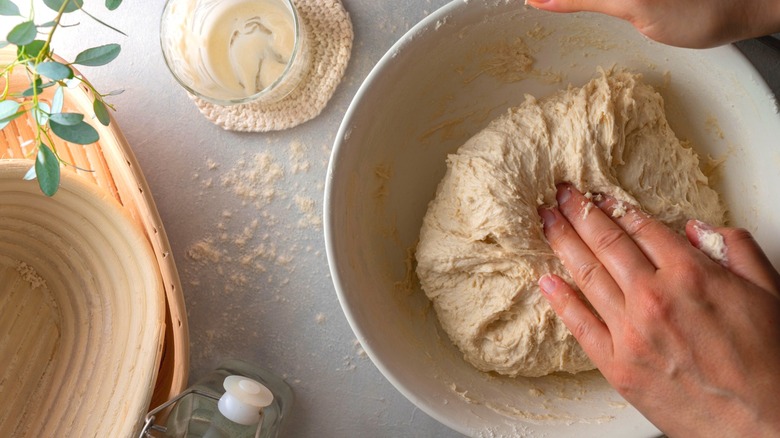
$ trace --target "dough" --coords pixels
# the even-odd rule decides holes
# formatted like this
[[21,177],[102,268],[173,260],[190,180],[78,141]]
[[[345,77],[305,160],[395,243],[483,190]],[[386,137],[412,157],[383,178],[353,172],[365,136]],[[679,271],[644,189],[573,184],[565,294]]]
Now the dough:
[[636,204],[680,232],[690,217],[715,225],[723,224],[725,212],[715,191],[710,188],[694,151],[678,140],[665,119],[662,97],[651,87],[642,83],[639,75],[623,71],[600,72],[600,76],[580,88],[571,88],[540,101],[528,95],[523,103],[491,123],[447,158],[448,169],[424,218],[416,254],[416,272],[444,330],[462,352],[466,360],[479,369],[512,376],[540,376],[559,371],[574,373],[595,368],[538,290],[537,280],[545,273],[555,273],[573,284],[572,279],[548,246],[536,208],[542,204],[555,205],[556,182],[571,181],[579,190],[609,194],[624,202]]

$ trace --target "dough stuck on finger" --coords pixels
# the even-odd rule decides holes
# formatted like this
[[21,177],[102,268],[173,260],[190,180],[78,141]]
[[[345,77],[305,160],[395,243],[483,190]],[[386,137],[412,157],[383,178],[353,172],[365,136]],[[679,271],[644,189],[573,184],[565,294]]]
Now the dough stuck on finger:
[[696,247],[700,250],[712,260],[725,266],[727,263],[727,247],[725,241],[724,236],[702,222],[697,220],[693,223],[693,227],[696,233]]
[[546,242],[537,208],[541,205],[556,205],[556,183],[570,182],[581,192],[602,193],[628,205],[636,205],[678,231],[683,231],[688,218],[697,217],[715,225],[723,223],[725,211],[716,192],[710,188],[694,151],[678,140],[666,120],[662,97],[637,74],[624,71],[603,72],[581,88],[570,88],[541,100],[530,97],[488,125],[447,158],[447,171],[424,218],[416,253],[417,273],[424,291],[432,302],[440,324],[467,360],[478,369],[513,376],[540,376],[559,371],[574,373],[595,368],[541,293],[537,281],[542,275],[552,273],[572,284],[571,277]]

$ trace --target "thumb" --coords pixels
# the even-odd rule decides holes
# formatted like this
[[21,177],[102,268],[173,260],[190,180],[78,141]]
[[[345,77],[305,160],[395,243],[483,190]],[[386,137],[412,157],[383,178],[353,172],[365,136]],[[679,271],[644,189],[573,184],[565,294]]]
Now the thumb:
[[697,220],[690,220],[686,226],[686,234],[690,242],[696,247],[738,276],[766,290],[772,291],[776,294],[780,293],[780,276],[751,234],[747,230],[736,228],[714,227]]

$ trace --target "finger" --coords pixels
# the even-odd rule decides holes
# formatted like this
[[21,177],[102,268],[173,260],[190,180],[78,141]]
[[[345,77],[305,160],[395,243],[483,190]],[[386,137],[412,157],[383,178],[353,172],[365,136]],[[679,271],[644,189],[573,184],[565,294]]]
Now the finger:
[[628,234],[600,209],[595,207],[592,203],[574,187],[568,184],[561,184],[558,190],[559,209],[572,225],[578,234],[596,258],[601,262],[617,284],[624,291],[633,286],[639,277],[654,274],[656,270],[654,266]]
[[696,220],[690,220],[686,225],[686,235],[692,245],[706,254],[709,258],[725,267],[727,264],[726,246],[724,236],[709,225],[703,222]]
[[526,0],[526,4],[534,7],[538,9],[554,12],[575,12],[584,11],[597,12],[628,20],[633,16],[632,12],[634,8],[633,2],[625,1],[595,0]]
[[570,331],[596,366],[600,368],[604,365],[611,363],[613,352],[611,335],[606,325],[589,309],[576,292],[562,278],[548,273],[540,278],[539,285],[541,290],[550,303],[553,309]]
[[623,293],[610,274],[603,265],[594,255],[572,226],[557,208],[550,209],[540,209],[539,213],[543,220],[543,226],[545,234],[551,247],[572,276],[575,282],[591,304],[608,325],[617,323],[622,316],[624,305],[624,298]]
[[661,222],[653,218],[634,205],[619,201],[608,195],[601,195],[595,204],[608,215],[624,230],[641,250],[647,259],[657,268],[661,268],[667,265],[676,263],[677,258],[671,255],[675,253],[680,254],[690,251],[689,246],[682,237]]
[[764,289],[776,293],[780,293],[780,276],[751,234],[743,229],[720,227],[716,228],[697,220],[690,220],[686,226],[686,234],[691,244],[725,267],[738,276]]

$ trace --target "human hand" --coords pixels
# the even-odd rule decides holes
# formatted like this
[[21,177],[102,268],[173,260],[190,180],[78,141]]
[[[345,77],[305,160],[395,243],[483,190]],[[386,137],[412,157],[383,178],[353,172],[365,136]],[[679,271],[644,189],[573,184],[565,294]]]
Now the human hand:
[[588,11],[602,13],[629,21],[642,33],[652,39],[666,44],[683,47],[698,48],[712,47],[744,39],[780,32],[780,0],[748,0],[744,1],[730,0],[538,0],[526,0],[527,4],[539,9],[555,12],[565,12]]
[[621,218],[610,217],[616,202],[607,196],[595,206],[586,207],[590,201],[570,185],[560,185],[557,192],[559,208],[539,209],[548,241],[598,315],[586,305],[575,290],[560,277],[545,274],[539,281],[543,294],[611,385],[661,430],[672,437],[741,437],[780,436],[780,411],[776,406],[780,385],[780,277],[751,236],[744,230],[721,228],[711,230],[723,236],[726,247],[725,260],[721,263],[715,262],[699,249],[701,230],[709,227],[696,221],[690,221],[686,229],[687,239],[633,207]]

